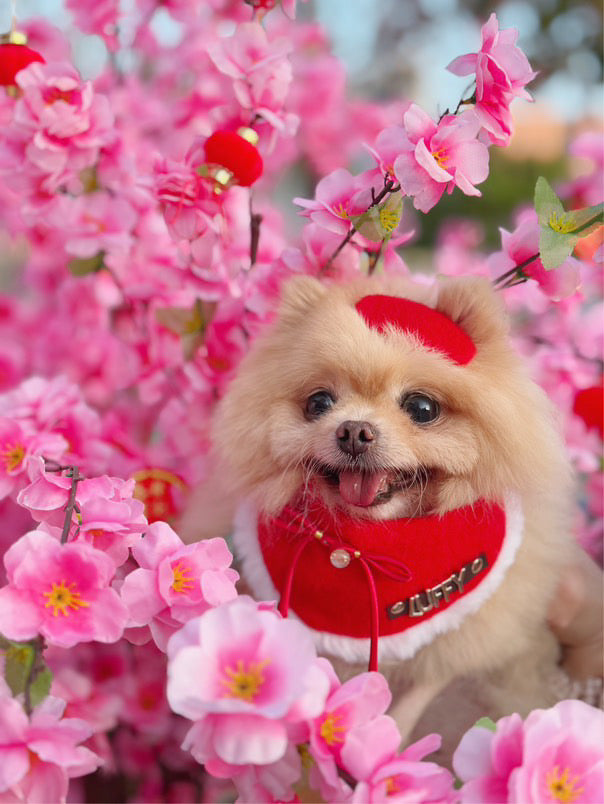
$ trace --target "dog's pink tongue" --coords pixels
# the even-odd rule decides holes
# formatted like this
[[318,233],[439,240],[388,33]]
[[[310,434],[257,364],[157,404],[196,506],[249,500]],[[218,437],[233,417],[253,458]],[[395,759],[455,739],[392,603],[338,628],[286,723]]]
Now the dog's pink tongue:
[[341,496],[345,502],[353,505],[366,507],[372,504],[378,493],[379,488],[387,473],[386,471],[378,471],[369,473],[358,471],[344,471],[340,473],[339,490]]

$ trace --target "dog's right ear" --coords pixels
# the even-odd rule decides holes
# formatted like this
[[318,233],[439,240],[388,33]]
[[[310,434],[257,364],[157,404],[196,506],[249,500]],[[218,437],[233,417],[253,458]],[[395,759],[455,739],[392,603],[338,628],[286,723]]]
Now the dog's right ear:
[[321,298],[325,295],[326,289],[324,285],[318,280],[309,276],[300,276],[291,279],[285,284],[282,293],[282,298],[280,308],[280,318],[284,319],[297,318],[302,314],[307,313],[310,308],[314,307]]

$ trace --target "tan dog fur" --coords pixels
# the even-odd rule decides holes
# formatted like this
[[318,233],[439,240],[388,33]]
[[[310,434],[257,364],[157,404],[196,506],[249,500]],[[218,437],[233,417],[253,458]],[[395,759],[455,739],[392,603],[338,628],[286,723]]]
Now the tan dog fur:
[[[289,282],[275,323],[257,339],[218,408],[213,436],[213,477],[192,499],[180,531],[186,540],[228,534],[234,503],[251,497],[262,514],[275,514],[304,486],[319,491],[330,506],[342,506],[355,515],[388,519],[450,510],[482,498],[499,501],[510,491],[520,496],[525,520],[523,540],[515,560],[499,587],[478,612],[467,617],[458,629],[438,636],[408,661],[379,668],[388,676],[396,698],[392,712],[407,735],[430,700],[457,677],[475,677],[485,682],[476,711],[486,707],[492,716],[552,704],[556,698],[550,682],[558,659],[558,645],[546,626],[547,610],[571,553],[570,520],[572,481],[552,408],[545,394],[532,381],[508,341],[507,320],[500,301],[484,279],[441,280],[436,287],[391,280],[368,280],[346,285],[327,286],[307,277]],[[360,510],[338,499],[338,491],[313,476],[313,466],[333,460],[336,423],[346,419],[365,419],[377,423],[380,431],[379,460],[388,466],[428,466],[433,471],[428,482],[396,493],[389,501]],[[458,323],[477,345],[477,354],[467,366],[457,366],[440,354],[423,348],[413,337],[394,330],[384,335],[368,328],[353,307],[357,300],[370,293],[401,295],[437,308]],[[400,408],[401,395],[418,389],[433,395],[441,405],[441,417],[427,428],[415,425]],[[306,398],[319,388],[334,391],[338,405],[314,422],[302,415]],[[345,668],[335,661],[343,676],[366,668]]]

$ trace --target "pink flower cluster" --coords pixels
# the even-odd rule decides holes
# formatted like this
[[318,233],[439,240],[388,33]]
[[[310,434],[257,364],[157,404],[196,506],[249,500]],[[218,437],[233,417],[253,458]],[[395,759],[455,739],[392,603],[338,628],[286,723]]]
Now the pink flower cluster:
[[152,636],[160,649],[165,650],[168,638],[187,621],[213,607],[220,606],[236,597],[235,583],[239,577],[238,573],[230,568],[232,557],[223,539],[217,538],[185,546],[178,535],[163,521],[153,523],[146,531],[144,537],[133,546],[131,553],[141,567],[127,574],[121,589],[121,596],[130,613],[130,623],[135,626],[149,626]]
[[93,166],[98,158],[101,147],[108,145],[113,137],[113,117],[107,98],[95,94],[91,82],[83,82],[75,69],[68,63],[44,64],[37,62],[20,72],[16,80],[22,94],[15,104],[11,123],[0,143],[0,175],[13,186],[26,188],[32,193],[32,199],[40,202],[61,187],[77,184],[78,172]]
[[508,144],[512,135],[513,125],[510,103],[516,97],[532,100],[524,87],[536,76],[522,50],[516,46],[518,31],[514,29],[499,30],[499,24],[496,16],[493,12],[482,28],[482,45],[479,52],[460,56],[450,63],[447,69],[458,75],[475,75],[476,86],[475,93],[475,111],[488,141],[500,145]]
[[95,753],[80,744],[90,736],[91,729],[84,720],[72,718],[62,718],[65,702],[50,696],[28,718],[19,702],[11,696],[3,686],[0,690],[0,795],[4,801],[65,801],[70,779],[89,774],[99,766],[101,760]]
[[[194,721],[182,745],[216,777],[233,778],[242,802],[291,800],[301,773],[301,761],[310,767],[309,783],[327,801],[379,801],[384,794],[403,793],[409,801],[453,801],[452,777],[445,769],[419,760],[440,746],[437,736],[399,753],[400,735],[393,719],[383,714],[392,699],[384,677],[376,673],[364,673],[341,685],[328,661],[318,658],[308,634],[298,623],[283,618],[270,606],[241,596],[230,603],[210,610],[188,624],[168,642],[168,700],[173,710]],[[339,769],[359,782],[354,790],[340,776]]]
[[596,802],[601,798],[604,787],[604,759],[602,753],[602,741],[604,737],[604,712],[579,701],[561,701],[550,710],[534,710],[524,722],[517,714],[499,720],[494,731],[477,726],[469,730],[462,739],[454,757],[454,768],[463,783],[460,793],[462,802],[525,802],[529,804],[540,804],[544,802]]
[[403,125],[385,128],[378,134],[371,152],[377,160],[378,169],[353,178],[346,171],[336,170],[317,184],[315,200],[295,199],[304,209],[303,214],[330,230],[347,233],[353,224],[358,229],[372,198],[366,191],[373,185],[373,197],[394,178],[403,195],[413,198],[414,207],[425,213],[435,206],[446,190],[450,194],[456,186],[466,195],[481,195],[476,186],[487,178],[489,170],[488,144],[508,145],[512,130],[510,104],[514,97],[531,98],[523,87],[535,77],[526,57],[515,44],[518,34],[514,28],[501,31],[496,17],[493,13],[482,30],[483,42],[479,53],[461,56],[449,65],[448,69],[458,74],[475,74],[476,82],[473,108],[457,114],[445,114],[436,123],[417,105],[411,104],[403,115]]

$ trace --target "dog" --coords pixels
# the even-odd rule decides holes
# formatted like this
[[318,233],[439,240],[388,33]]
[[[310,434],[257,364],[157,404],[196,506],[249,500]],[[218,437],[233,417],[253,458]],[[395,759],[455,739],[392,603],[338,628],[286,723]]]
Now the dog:
[[[179,531],[187,541],[230,533],[245,585],[258,600],[279,600],[281,613],[298,617],[311,631],[319,651],[330,658],[342,678],[370,667],[387,675],[394,697],[391,713],[407,738],[430,703],[454,685],[475,697],[474,706],[454,702],[439,707],[459,737],[476,716],[526,712],[558,701],[555,683],[560,647],[546,623],[548,610],[575,549],[571,535],[573,481],[553,408],[510,345],[507,318],[500,298],[484,278],[444,278],[429,286],[398,278],[370,278],[338,284],[301,276],[287,283],[275,321],[255,340],[217,409],[213,433],[212,478],[192,497]],[[432,721],[429,726],[445,732],[447,724]]]

